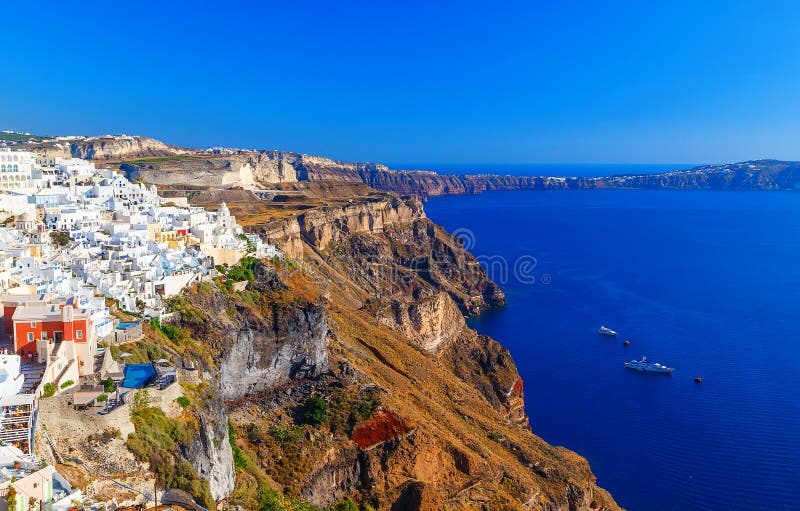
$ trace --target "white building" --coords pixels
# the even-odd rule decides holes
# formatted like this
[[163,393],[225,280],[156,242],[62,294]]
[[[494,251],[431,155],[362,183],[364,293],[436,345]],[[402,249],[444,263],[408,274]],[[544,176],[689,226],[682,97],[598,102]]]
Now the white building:
[[27,189],[30,185],[34,165],[36,160],[34,153],[25,151],[12,151],[6,148],[0,148],[0,189],[8,190],[21,189]]
[[75,158],[65,158],[58,161],[57,166],[62,175],[66,177],[73,177],[79,180],[83,180],[91,178],[95,173],[95,164],[86,160]]

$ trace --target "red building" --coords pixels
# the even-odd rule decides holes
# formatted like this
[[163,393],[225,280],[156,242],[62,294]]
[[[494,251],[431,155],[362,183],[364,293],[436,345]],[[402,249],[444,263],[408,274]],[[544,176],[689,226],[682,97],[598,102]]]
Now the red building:
[[12,312],[8,310],[12,304],[7,304],[4,308],[5,315],[10,312],[13,325],[13,336],[16,353],[24,356],[37,353],[37,341],[46,340],[52,343],[58,343],[64,341],[73,341],[77,344],[93,344],[93,330],[89,311],[85,309],[80,309],[69,304],[51,304],[37,301],[17,304]]
[[7,295],[0,298],[3,306],[4,326],[4,331],[9,338],[13,339],[14,330],[12,317],[17,307],[29,303],[40,303],[44,304],[49,303],[48,296],[43,294],[33,294],[31,295]]

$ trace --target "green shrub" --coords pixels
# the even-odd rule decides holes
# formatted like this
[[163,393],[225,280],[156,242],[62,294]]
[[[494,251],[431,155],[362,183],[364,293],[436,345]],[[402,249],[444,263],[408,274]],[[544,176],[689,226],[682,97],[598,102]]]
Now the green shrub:
[[108,398],[107,394],[101,394],[95,399],[99,402],[105,402],[109,399]]
[[238,470],[243,470],[247,469],[248,465],[247,459],[244,455],[240,448],[234,446],[232,450],[233,454],[234,467]]
[[45,398],[50,397],[54,395],[56,391],[56,386],[52,383],[49,382],[44,384],[43,389],[42,397]]
[[270,425],[268,430],[270,435],[280,442],[293,441],[300,441],[303,437],[303,429],[299,427],[292,425],[281,426],[275,425]]
[[190,405],[190,401],[187,397],[183,396],[181,396],[176,399],[177,403],[184,409]]
[[503,436],[496,432],[490,432],[488,435],[489,439],[497,442],[501,442],[504,440]]
[[328,418],[329,405],[323,398],[315,396],[308,399],[304,404],[301,415],[303,423],[315,426],[320,425],[326,422]]
[[358,507],[349,496],[344,499],[333,506],[332,511],[359,511]]
[[233,266],[228,269],[227,276],[231,281],[250,281],[254,279],[256,268],[261,264],[258,259],[250,256],[246,256],[240,260],[238,264]]
[[108,378],[103,382],[104,392],[109,393],[113,392],[116,390],[116,386],[114,381],[112,378]]
[[330,411],[328,415],[328,423],[332,431],[339,432],[349,435],[357,424],[363,420],[369,419],[381,404],[381,390],[375,386],[362,390],[342,389],[333,393],[330,399]]
[[70,237],[67,232],[55,231],[50,232],[50,238],[52,243],[60,247],[66,247],[70,242]]
[[75,382],[72,380],[67,380],[61,384],[60,387],[61,389],[65,389],[73,385],[74,385]]
[[168,339],[173,340],[178,340],[183,338],[183,330],[179,327],[171,324],[167,324],[161,323],[158,318],[151,318],[150,323],[150,327],[154,330],[159,331],[165,335]]
[[149,408],[150,404],[150,398],[148,390],[142,389],[137,391],[134,395],[134,399],[131,410],[131,415],[132,419],[140,413],[144,411]]
[[5,498],[9,509],[16,508],[17,502],[17,493],[15,488],[13,484],[10,486]]
[[[200,477],[188,461],[182,458],[181,453],[190,443],[196,432],[191,430],[181,422],[167,417],[160,408],[146,406],[136,408],[130,416],[135,428],[135,433],[130,434],[126,442],[128,448],[140,462],[147,462],[155,474],[158,485],[164,488],[178,488],[189,493],[207,508],[212,508],[214,501],[211,495],[208,483]],[[141,390],[134,397],[136,401],[145,402],[147,397]]]
[[283,504],[280,494],[272,488],[260,486],[257,491],[257,498],[259,506],[259,511],[284,511],[288,508]]

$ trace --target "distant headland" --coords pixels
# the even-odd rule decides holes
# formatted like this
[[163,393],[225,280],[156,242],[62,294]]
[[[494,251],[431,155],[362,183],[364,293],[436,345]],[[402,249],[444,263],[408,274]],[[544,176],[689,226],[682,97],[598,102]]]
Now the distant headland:
[[776,190],[791,191],[800,189],[800,162],[765,159],[733,163],[705,165],[687,169],[666,172],[589,177],[524,176],[495,174],[445,174],[427,170],[393,170],[380,163],[350,163],[290,151],[223,148],[198,149],[173,146],[149,137],[120,135],[52,137],[5,131],[0,133],[0,145],[32,149],[49,155],[66,156],[116,163],[132,178],[140,177],[153,184],[252,189],[268,188],[272,185],[302,181],[335,181],[364,184],[379,190],[420,197],[454,194],[472,194],[495,190],[529,189],[534,190],[626,189],[726,190]]

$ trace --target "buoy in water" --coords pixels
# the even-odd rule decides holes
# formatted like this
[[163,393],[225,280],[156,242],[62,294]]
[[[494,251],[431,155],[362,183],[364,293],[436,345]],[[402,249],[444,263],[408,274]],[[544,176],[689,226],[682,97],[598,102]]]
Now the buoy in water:
[[698,376],[699,377],[695,377],[694,380],[695,383],[702,383],[702,378]]
[[629,340],[626,340],[622,343],[626,346],[629,346],[631,344]]

